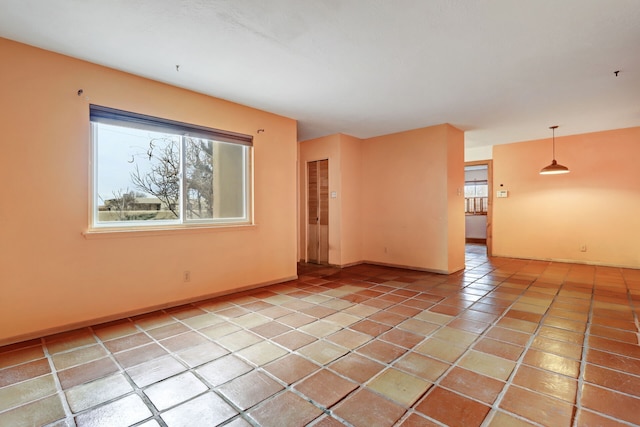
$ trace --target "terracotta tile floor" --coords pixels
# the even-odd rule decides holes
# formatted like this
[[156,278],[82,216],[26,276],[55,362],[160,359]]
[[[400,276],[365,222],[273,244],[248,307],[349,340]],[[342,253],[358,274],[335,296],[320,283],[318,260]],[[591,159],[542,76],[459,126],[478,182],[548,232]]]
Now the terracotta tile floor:
[[640,270],[486,257],[483,245],[467,246],[467,270],[448,276],[368,265],[339,269],[301,264],[298,280],[0,348],[0,426],[233,426],[435,426],[619,426],[640,425]]

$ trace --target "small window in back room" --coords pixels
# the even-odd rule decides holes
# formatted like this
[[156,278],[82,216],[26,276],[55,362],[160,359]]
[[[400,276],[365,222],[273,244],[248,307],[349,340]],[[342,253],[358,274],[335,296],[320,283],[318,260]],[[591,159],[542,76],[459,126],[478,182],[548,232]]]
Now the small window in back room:
[[92,228],[117,227],[173,227],[177,226],[241,224],[250,222],[250,163],[252,136],[245,135],[92,105],[90,109],[93,159]]
[[487,180],[465,181],[465,214],[470,215],[487,215],[488,209],[488,184]]

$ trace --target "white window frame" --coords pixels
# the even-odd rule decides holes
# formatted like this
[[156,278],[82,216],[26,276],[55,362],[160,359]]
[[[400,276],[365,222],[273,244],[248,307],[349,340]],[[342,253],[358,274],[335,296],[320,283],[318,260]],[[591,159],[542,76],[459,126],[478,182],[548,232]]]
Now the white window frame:
[[[231,226],[252,224],[252,158],[253,136],[196,125],[95,105],[91,104],[90,109],[91,135],[91,154],[92,158],[91,167],[90,221],[90,229],[96,230],[115,229],[139,229],[143,230],[152,229],[167,229],[204,226]],[[157,132],[164,132],[179,138],[180,176],[179,217],[175,219],[161,220],[99,221],[99,214],[100,198],[98,192],[98,143],[97,133],[99,124],[106,124],[126,128],[142,129]],[[186,204],[185,178],[186,174],[184,148],[188,137],[210,140],[215,143],[236,144],[243,147],[242,162],[242,180],[241,187],[243,203],[243,215],[239,217],[233,217],[194,219],[188,219],[185,214]]]

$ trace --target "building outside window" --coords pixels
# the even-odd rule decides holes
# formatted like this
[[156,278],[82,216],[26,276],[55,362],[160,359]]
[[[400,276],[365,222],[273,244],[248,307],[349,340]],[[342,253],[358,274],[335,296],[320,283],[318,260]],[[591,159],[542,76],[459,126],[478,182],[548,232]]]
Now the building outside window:
[[250,173],[252,137],[245,135],[92,105],[90,109],[92,136],[93,167],[92,204],[92,227],[169,227],[195,225],[245,224],[250,222]]

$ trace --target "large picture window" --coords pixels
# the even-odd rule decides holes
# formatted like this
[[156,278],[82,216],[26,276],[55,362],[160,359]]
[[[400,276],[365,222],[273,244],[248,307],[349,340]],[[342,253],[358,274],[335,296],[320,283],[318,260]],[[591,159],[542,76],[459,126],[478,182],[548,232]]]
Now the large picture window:
[[250,222],[250,161],[252,141],[251,136],[193,125],[99,106],[90,105],[93,152],[93,227],[124,227],[167,226],[197,224],[236,224]]

